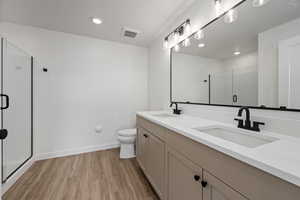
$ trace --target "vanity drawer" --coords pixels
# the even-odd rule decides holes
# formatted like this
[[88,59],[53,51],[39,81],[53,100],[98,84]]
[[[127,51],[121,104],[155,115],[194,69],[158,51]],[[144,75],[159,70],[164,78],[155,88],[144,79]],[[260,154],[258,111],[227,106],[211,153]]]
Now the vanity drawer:
[[249,165],[236,159],[226,155],[207,146],[194,141],[186,137],[176,133],[170,130],[166,129],[166,141],[167,145],[180,152],[195,163],[204,168],[208,172],[216,177],[249,199],[254,200],[300,200],[300,188],[283,180],[263,171]]
[[166,128],[160,126],[145,119],[139,116],[137,116],[137,126],[140,127],[144,128],[145,129],[149,132],[156,136],[157,137],[163,140],[167,139],[166,138],[165,131],[166,133]]

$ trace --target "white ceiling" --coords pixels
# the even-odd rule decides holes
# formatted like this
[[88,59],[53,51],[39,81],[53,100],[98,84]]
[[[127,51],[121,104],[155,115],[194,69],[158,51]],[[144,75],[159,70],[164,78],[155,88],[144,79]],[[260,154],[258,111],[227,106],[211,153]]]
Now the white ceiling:
[[[176,17],[180,10],[184,9],[194,0],[106,0],[0,0],[0,14],[1,20],[18,24],[27,25],[58,31],[93,37],[108,40],[127,43],[142,46],[147,46],[154,40],[158,33],[166,23]],[[128,39],[121,36],[121,32],[122,26],[141,31],[141,34],[135,39]],[[91,23],[89,18],[95,16],[103,19],[103,24],[97,26]]]

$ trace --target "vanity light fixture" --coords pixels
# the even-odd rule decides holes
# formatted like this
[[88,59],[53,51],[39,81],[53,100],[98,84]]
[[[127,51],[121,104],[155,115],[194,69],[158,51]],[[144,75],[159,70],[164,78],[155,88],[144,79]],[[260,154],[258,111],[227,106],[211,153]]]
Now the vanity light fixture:
[[179,42],[180,34],[178,31],[175,31],[173,37],[174,42],[177,43]]
[[205,47],[205,43],[202,43],[198,44],[198,47],[201,48]]
[[236,10],[235,9],[231,9],[228,11],[227,12],[224,18],[224,22],[229,24],[235,22],[237,20],[238,16],[238,14]]
[[164,47],[165,49],[169,48],[169,43],[168,38],[167,36],[164,40]]
[[91,19],[94,24],[98,25],[102,24],[102,20],[100,18],[92,17]]
[[240,51],[236,51],[235,50],[234,55],[236,55],[236,56],[241,54],[241,52]]
[[[190,19],[187,19],[182,23],[173,31],[166,36],[164,42],[164,47],[167,48],[165,44],[168,42],[168,46],[170,46],[170,43],[175,44],[171,46],[173,46],[179,43],[186,39],[190,36],[192,29],[191,31],[191,26]],[[184,41],[184,45],[190,46],[190,42],[191,41],[187,40],[185,41]],[[170,41],[171,40],[173,41]],[[178,47],[177,48],[178,50]]]
[[198,40],[200,40],[204,38],[204,31],[201,29],[195,33],[194,38]]
[[254,8],[255,7],[260,7],[268,3],[270,0],[253,0],[252,4]]
[[186,35],[190,35],[191,33],[191,25],[190,20],[187,20],[185,24],[185,25],[184,29],[185,27],[184,34]]
[[215,1],[215,5],[216,15],[219,16],[223,13],[222,12],[221,2],[222,4],[221,0],[213,0]]

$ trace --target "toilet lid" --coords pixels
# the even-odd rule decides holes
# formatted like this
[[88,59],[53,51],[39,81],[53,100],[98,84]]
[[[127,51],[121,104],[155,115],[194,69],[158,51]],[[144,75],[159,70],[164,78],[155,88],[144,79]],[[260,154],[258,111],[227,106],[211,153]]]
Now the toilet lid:
[[118,134],[121,136],[135,136],[137,131],[136,129],[124,129],[126,130],[122,130],[118,131]]

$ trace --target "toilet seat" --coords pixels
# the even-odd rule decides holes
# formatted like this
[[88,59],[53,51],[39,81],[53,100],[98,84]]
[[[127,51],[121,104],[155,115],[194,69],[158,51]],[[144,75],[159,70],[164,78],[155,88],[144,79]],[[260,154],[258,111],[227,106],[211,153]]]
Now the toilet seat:
[[137,130],[135,129],[125,129],[127,130],[122,130],[118,131],[118,135],[120,136],[127,137],[135,137],[136,135]]

